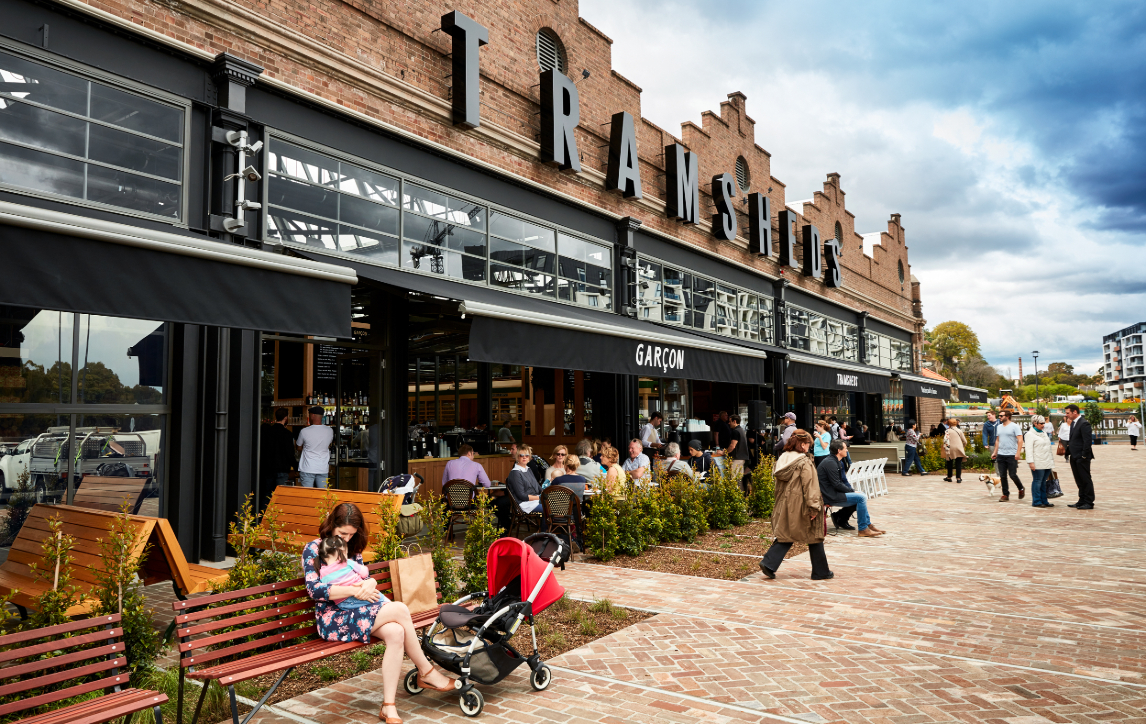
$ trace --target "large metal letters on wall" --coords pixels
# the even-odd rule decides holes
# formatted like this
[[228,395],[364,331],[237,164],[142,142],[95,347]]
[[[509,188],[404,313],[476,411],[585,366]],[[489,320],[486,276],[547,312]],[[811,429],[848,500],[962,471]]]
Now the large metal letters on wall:
[[732,200],[736,195],[736,184],[731,174],[723,173],[712,178],[711,192],[717,213],[712,216],[712,228],[714,236],[719,239],[730,241],[736,239],[738,222]]
[[673,144],[665,147],[666,193],[666,217],[678,219],[687,224],[699,224],[699,160],[697,154],[686,149],[680,144]]
[[479,48],[488,44],[489,36],[487,29],[457,10],[442,16],[441,21],[441,29],[452,37],[452,113],[454,125],[463,128],[470,129],[480,127],[480,97]]
[[554,68],[541,72],[541,160],[564,171],[580,172],[581,168],[574,130],[579,122],[579,100],[577,88],[571,79]]
[[641,183],[639,169],[639,159],[632,115],[626,112],[620,112],[612,115],[608,162],[606,174],[606,190],[620,192],[624,198],[642,199]]

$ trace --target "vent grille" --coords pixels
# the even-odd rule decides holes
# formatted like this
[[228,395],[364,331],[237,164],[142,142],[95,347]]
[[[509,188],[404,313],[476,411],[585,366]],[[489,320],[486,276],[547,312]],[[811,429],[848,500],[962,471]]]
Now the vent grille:
[[842,225],[837,221],[834,228],[835,238],[838,243],[837,247],[839,251],[839,255],[842,256],[844,246]]
[[742,192],[748,192],[750,185],[750,172],[746,161],[742,156],[737,158],[735,168],[736,177],[739,187]]
[[536,41],[538,63],[542,71],[555,69],[562,73],[567,75],[567,65],[564,51],[560,39],[551,30],[543,29],[537,32]]

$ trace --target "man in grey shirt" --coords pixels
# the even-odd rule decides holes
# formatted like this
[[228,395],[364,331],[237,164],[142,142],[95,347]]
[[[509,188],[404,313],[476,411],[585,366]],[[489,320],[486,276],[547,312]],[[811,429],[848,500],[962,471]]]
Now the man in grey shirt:
[[1019,499],[1025,498],[1025,489],[1017,475],[1017,458],[1022,455],[1023,445],[1023,434],[1020,426],[1012,421],[1012,411],[1002,411],[1002,421],[997,425],[995,443],[992,450],[992,458],[996,460],[997,468],[1002,484],[1002,495],[998,501],[1005,502],[1009,500],[1008,477],[1013,480],[1019,493]]

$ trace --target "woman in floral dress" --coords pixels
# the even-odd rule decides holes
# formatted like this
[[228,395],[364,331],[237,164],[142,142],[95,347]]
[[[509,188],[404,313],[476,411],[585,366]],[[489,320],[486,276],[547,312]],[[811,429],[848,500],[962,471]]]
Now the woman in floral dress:
[[[323,561],[318,560],[318,548],[323,538],[337,536],[345,540],[350,557],[362,565],[362,552],[366,547],[369,534],[361,513],[355,505],[343,502],[335,507],[320,526],[320,538],[306,545],[302,554],[302,562],[308,594],[316,603],[316,622],[319,635],[326,640],[343,642],[358,641],[369,643],[372,635],[383,640],[386,646],[382,667],[384,702],[378,716],[388,724],[401,724],[394,702],[401,671],[404,650],[418,669],[418,685],[423,688],[450,692],[454,690],[452,681],[434,668],[421,649],[408,608],[404,603],[391,601],[377,590],[356,586],[341,586],[322,583],[318,574]],[[350,609],[340,609],[333,601],[352,596],[371,602],[371,605]]]

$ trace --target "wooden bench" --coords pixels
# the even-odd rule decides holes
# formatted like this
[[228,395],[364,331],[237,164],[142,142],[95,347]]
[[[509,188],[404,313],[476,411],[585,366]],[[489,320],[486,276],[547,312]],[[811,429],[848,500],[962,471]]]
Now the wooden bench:
[[[279,520],[283,527],[286,550],[300,554],[306,545],[319,537],[318,531],[321,522],[319,514],[320,507],[327,496],[336,496],[339,503],[353,503],[358,507],[368,528],[373,529],[381,523],[375,511],[381,503],[392,505],[396,510],[400,508],[403,496],[376,493],[279,485],[275,489],[266,508],[277,507],[279,511]],[[267,549],[272,547],[264,529],[254,543],[256,548]],[[375,557],[369,546],[363,554],[365,560],[370,561]],[[229,540],[235,544],[233,535]]]
[[[28,711],[80,695],[103,690],[103,695],[19,720],[19,724],[100,724],[152,709],[156,724],[162,724],[161,707],[169,698],[160,692],[131,688],[126,665],[120,614],[115,614],[25,631],[0,637],[0,694],[6,697],[16,696],[16,700],[0,705],[0,717]],[[35,693],[31,696],[18,696],[26,693]]]
[[[192,723],[196,723],[208,688],[213,681],[228,691],[234,724],[240,724],[234,684],[260,676],[282,672],[244,720],[249,721],[296,666],[330,657],[365,646],[364,642],[334,642],[318,638],[315,616],[316,603],[308,595],[303,578],[176,602],[173,606],[180,657],[180,674],[178,692],[178,711],[183,712],[185,677],[203,682]],[[368,565],[368,569],[378,582],[378,591],[388,595],[392,588],[389,560]],[[412,614],[415,628],[426,627],[436,620],[441,604],[438,592],[439,605],[429,610]]]
[[[68,616],[88,615],[93,611],[98,601],[90,593],[98,584],[96,573],[104,564],[98,540],[109,537],[109,526],[117,513],[62,505],[37,504],[33,506],[25,523],[11,547],[6,561],[0,565],[0,594],[13,593],[11,601],[25,618],[28,608],[36,608],[38,596],[50,588],[50,583],[35,579],[29,566],[34,563],[43,568],[42,542],[50,535],[49,520],[57,515],[63,523],[63,532],[75,539],[70,570],[73,582],[81,588],[81,601],[67,611]],[[227,577],[225,571],[187,562],[166,519],[130,515],[138,533],[137,557],[151,543],[141,567],[140,576],[145,586],[171,579],[176,594],[181,597],[210,589],[212,584]]]
[[85,476],[76,490],[73,499],[73,506],[78,507],[119,512],[124,503],[128,504],[128,513],[137,514],[145,496],[146,478],[108,477]]

